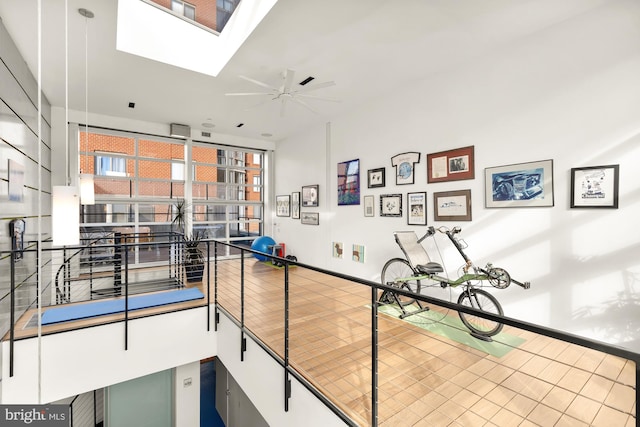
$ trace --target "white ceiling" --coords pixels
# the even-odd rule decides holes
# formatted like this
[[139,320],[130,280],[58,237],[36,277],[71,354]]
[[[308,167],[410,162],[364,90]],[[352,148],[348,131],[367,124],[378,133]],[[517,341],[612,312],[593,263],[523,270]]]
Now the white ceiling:
[[[486,55],[495,55],[552,26],[612,0],[406,0],[401,2],[385,0],[280,0],[216,78],[120,52],[115,49],[117,0],[68,0],[69,20],[69,107],[84,112],[85,40],[85,19],[76,12],[80,7],[94,11],[95,18],[89,21],[89,110],[93,113],[159,123],[183,123],[196,129],[260,139],[263,132],[272,134],[271,140],[283,139],[310,126],[322,124],[359,106],[395,91],[410,90],[414,82],[455,69]],[[52,105],[65,106],[64,0],[42,0],[42,89]],[[284,117],[280,117],[280,103],[275,101],[247,110],[261,100],[249,97],[226,97],[225,92],[256,92],[260,87],[239,78],[240,74],[276,85],[287,67],[296,71],[296,82],[310,75],[317,79],[313,82],[335,81],[337,85],[312,92],[316,95],[341,99],[339,103],[308,99],[317,114],[290,102]],[[0,0],[0,16],[33,74],[37,75],[37,0]],[[206,130],[202,125],[208,118],[216,126]],[[135,102],[135,109],[128,108],[128,102]]]

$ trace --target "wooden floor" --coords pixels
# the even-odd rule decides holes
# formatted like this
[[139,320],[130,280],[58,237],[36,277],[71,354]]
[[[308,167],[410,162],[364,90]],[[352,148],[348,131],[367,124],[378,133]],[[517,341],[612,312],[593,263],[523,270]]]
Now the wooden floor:
[[[496,357],[386,315],[378,317],[378,426],[545,426],[636,426],[636,366],[630,361],[509,327],[501,332],[525,338],[525,342],[501,357]],[[372,424],[371,383],[372,370],[370,288],[299,267],[289,268],[289,354],[291,365],[332,400],[360,426]],[[279,355],[284,355],[284,271],[248,258],[242,274],[239,260],[218,261],[218,303],[234,316],[240,317],[241,275],[244,274],[245,325]],[[122,320],[122,314],[44,327],[43,334]],[[206,300],[131,312],[131,317],[202,306]],[[18,327],[16,337],[34,335],[34,328],[22,329],[34,313],[26,313]]]
[[[496,357],[385,315],[379,315],[379,335],[378,424],[382,426],[493,426],[635,426],[636,399],[635,382],[636,368],[633,362],[545,337],[507,327],[501,332],[522,337],[525,342],[502,357]],[[289,269],[290,361],[296,368],[360,425],[371,425],[371,309],[371,291],[366,287],[298,267]],[[245,268],[245,324],[279,354],[283,354],[284,272],[256,261],[247,261]],[[219,303],[232,313],[239,317],[240,269],[238,261],[219,262]]]
[[[42,326],[41,333],[44,335],[117,322],[124,321],[125,317],[125,313],[118,313],[107,315],[47,325]],[[207,305],[207,288],[200,282],[192,284],[186,284],[188,288],[194,287],[199,289],[204,293],[204,298],[195,300],[133,311],[129,311],[128,318],[132,319],[171,312],[203,306]],[[37,309],[29,309],[17,320],[14,335],[15,339],[20,339],[33,337],[38,335],[37,320]],[[77,304],[87,304],[97,301],[103,301],[103,299],[74,303]],[[57,307],[51,306],[42,308],[43,313],[49,309]],[[9,339],[9,331],[3,336],[3,340]],[[169,291],[158,291],[161,292],[171,292]]]

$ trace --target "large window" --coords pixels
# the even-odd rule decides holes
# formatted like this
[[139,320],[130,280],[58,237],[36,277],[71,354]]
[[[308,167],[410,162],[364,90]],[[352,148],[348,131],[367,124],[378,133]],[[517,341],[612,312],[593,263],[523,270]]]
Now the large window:
[[177,0],[171,0],[171,9],[175,12],[188,18],[188,19],[195,20],[195,13],[196,9],[195,6],[183,1]]
[[[191,199],[186,201],[192,213],[192,229],[205,231],[207,237],[238,243],[248,243],[257,236],[261,235],[264,216],[263,199],[263,152],[203,143],[193,143],[190,166],[185,164],[185,144],[169,138],[143,136],[131,133],[98,130],[89,128],[88,139],[83,128],[78,128],[81,150],[79,160],[83,172],[94,174],[96,205],[83,206],[82,214],[83,232],[108,232],[125,227],[139,233],[154,234],[158,235],[172,231],[173,208],[176,201],[185,197],[185,185],[191,185]],[[153,257],[158,251],[140,251],[136,262],[159,261]],[[186,181],[185,167],[190,167],[191,182]]]

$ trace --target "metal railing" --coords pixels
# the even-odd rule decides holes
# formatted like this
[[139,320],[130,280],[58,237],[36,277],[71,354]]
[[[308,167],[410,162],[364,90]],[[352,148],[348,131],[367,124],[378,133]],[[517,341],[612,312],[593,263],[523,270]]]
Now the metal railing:
[[[431,306],[433,310],[446,310],[456,314],[460,312],[502,323],[512,331],[538,342],[550,342],[585,354],[584,359],[601,357],[603,365],[610,357],[617,363],[624,363],[623,373],[632,373],[622,378],[609,378],[602,372],[574,367],[563,361],[557,362],[551,350],[537,350],[533,344],[528,348],[526,342],[521,348],[500,342],[496,336],[496,345],[511,346],[510,350],[523,357],[559,365],[568,379],[575,371],[575,376],[590,375],[584,390],[595,388],[603,381],[614,385],[606,402],[601,402],[603,409],[614,410],[623,417],[630,417],[629,425],[639,425],[635,412],[635,405],[622,410],[609,401],[624,400],[613,395],[620,392],[632,403],[637,401],[636,385],[640,376],[638,365],[640,355],[626,349],[571,334],[506,317],[495,315],[451,302],[347,275],[341,274],[287,259],[260,253],[260,257],[278,261],[282,266],[281,283],[268,289],[282,289],[282,301],[276,310],[282,310],[281,324],[266,332],[261,322],[248,320],[264,310],[257,307],[247,283],[247,270],[252,267],[251,280],[256,281],[255,260],[250,256],[257,251],[235,246],[241,252],[239,268],[233,274],[233,278],[228,277],[229,271],[220,268],[227,260],[214,259],[215,273],[214,287],[218,293],[223,292],[218,283],[218,277],[225,271],[225,282],[238,282],[239,300],[236,305],[223,294],[215,297],[216,315],[219,309],[241,329],[239,356],[242,362],[246,348],[246,338],[250,337],[283,368],[285,385],[283,399],[284,410],[288,412],[291,395],[290,377],[294,377],[348,425],[366,424],[379,426],[380,392],[388,399],[394,389],[380,369],[380,363],[388,357],[398,357],[389,345],[391,338],[379,328],[381,320],[388,328],[388,316],[379,312],[378,296],[384,291],[392,291],[418,300]],[[298,296],[302,290],[308,293],[323,293],[332,280],[337,281],[342,289],[369,295],[368,302],[371,313],[368,321],[356,313],[358,307],[348,308],[343,319],[338,311],[330,315],[350,324],[350,328],[368,330],[370,338],[368,363],[361,363],[355,370],[368,373],[359,378],[368,377],[368,385],[362,384],[364,398],[356,405],[352,402],[344,402],[342,394],[330,392],[336,386],[332,381],[322,382],[323,374],[317,374],[318,366],[300,359],[304,352],[300,348],[300,330],[296,325],[306,321],[298,314],[292,318],[292,308],[301,303]],[[528,378],[548,388],[556,387],[549,378],[539,379],[530,375],[529,368],[514,369],[514,380]],[[349,330],[340,327],[338,320],[329,327],[336,329],[334,335],[348,334]],[[340,358],[334,347],[317,359]],[[576,395],[590,402],[591,397],[587,391],[575,390]],[[270,274],[265,282],[260,284],[261,292],[268,292],[265,283],[274,279]],[[415,370],[423,369],[423,360],[413,360]],[[525,400],[532,398],[533,391],[523,390]],[[352,342],[353,352],[364,351]],[[293,279],[290,273],[293,266],[298,274]],[[405,347],[403,343],[395,341],[394,346]],[[329,336],[325,347],[332,347]],[[344,359],[344,364],[353,363],[351,359]],[[318,322],[322,315],[318,314],[313,321]],[[216,248],[227,243],[216,242]],[[311,316],[308,311],[302,317]],[[408,358],[403,363],[413,362]],[[299,277],[305,276],[304,283]],[[340,360],[334,364],[340,366]],[[382,377],[384,385],[379,382]]]
[[[499,322],[518,331],[524,331],[532,337],[543,337],[608,357],[619,358],[626,371],[632,370],[631,379],[608,379],[636,402],[640,355],[626,349],[510,318],[490,314],[450,302],[359,278],[334,272],[292,260],[258,252],[247,247],[211,240],[202,240],[207,260],[205,269],[206,305],[215,307],[213,325],[217,331],[221,312],[238,326],[241,332],[239,357],[242,361],[247,350],[246,339],[251,339],[282,366],[284,383],[283,408],[288,412],[291,395],[291,378],[295,378],[347,425],[359,425],[363,423],[378,426],[382,392],[387,398],[390,393],[386,375],[380,365],[388,357],[399,357],[395,347],[405,347],[403,343],[385,331],[389,326],[389,317],[379,312],[378,299],[380,292],[391,291],[405,295],[431,305],[434,309],[449,310],[454,313],[461,312]],[[332,386],[303,355],[300,335],[303,330],[300,326],[306,320],[298,314],[292,314],[294,308],[309,307],[305,312],[310,317],[318,306],[310,301],[331,289],[332,280],[341,291],[353,296],[357,304],[366,304],[370,312],[361,310],[364,305],[353,306],[353,302],[331,301],[337,305],[342,304],[343,308],[327,315],[319,312],[315,315],[324,316],[336,333],[318,330],[317,335],[326,340],[325,347],[331,348],[332,339],[342,339],[341,344],[357,353],[366,353],[369,360],[358,367],[363,397],[350,402],[340,401],[344,398],[330,390]],[[282,264],[282,274],[277,283],[273,283],[273,274],[269,275],[272,287],[282,293],[281,300],[270,311],[280,312],[280,321],[266,330],[266,322],[256,321],[255,312],[264,313],[259,296],[247,279],[249,270],[252,279],[260,279],[260,273],[255,271],[254,253]],[[13,352],[16,293],[21,279],[16,269],[15,253],[11,253],[11,286],[9,296],[11,300],[10,351],[10,376],[13,376]],[[126,255],[131,247],[144,248],[157,242],[120,243],[124,251],[122,284],[125,300],[129,299],[129,277],[131,273]],[[552,362],[552,357],[534,348],[521,349],[514,346],[512,351],[518,351],[529,357],[539,357]],[[369,342],[365,350],[356,333],[355,329],[368,332]],[[125,326],[124,349],[128,348],[128,329],[129,311],[126,305],[124,319]],[[621,413],[638,425],[635,406]],[[59,249],[43,249],[43,251],[77,251],[82,247]],[[413,360],[416,369],[423,369],[423,360]],[[211,310],[207,310],[206,329],[211,325]],[[590,372],[597,382],[604,378],[601,373]],[[309,300],[300,299],[301,291],[311,295]],[[180,248],[181,242],[171,242],[172,247]],[[239,253],[239,257],[227,257],[227,253]],[[171,272],[173,264],[167,263],[165,268]],[[446,345],[445,339],[437,345]],[[22,257],[21,262],[32,258]],[[183,278],[181,269],[177,274]],[[178,262],[175,268],[182,269]],[[411,359],[402,359],[406,364]],[[525,375],[516,368],[515,372]],[[172,255],[179,256],[179,250]]]

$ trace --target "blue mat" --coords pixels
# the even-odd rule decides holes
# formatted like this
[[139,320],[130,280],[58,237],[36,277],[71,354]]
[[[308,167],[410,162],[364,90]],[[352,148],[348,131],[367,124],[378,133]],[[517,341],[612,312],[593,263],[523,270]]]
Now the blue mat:
[[[111,314],[119,313],[125,311],[125,299],[120,299],[100,301],[54,308],[45,311],[42,316],[42,325],[45,325]],[[129,302],[128,309],[130,311],[199,299],[204,298],[204,294],[197,288],[186,289],[129,297]]]

